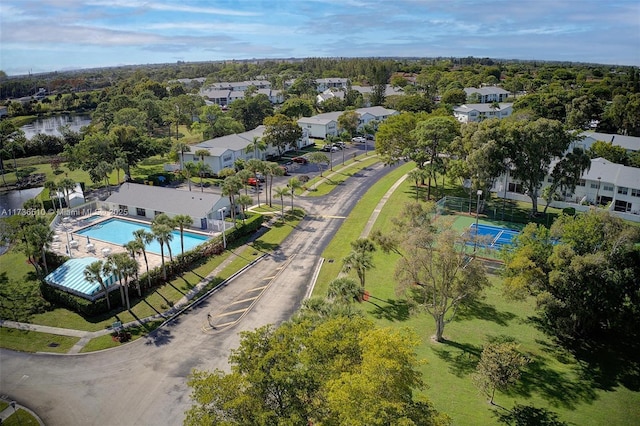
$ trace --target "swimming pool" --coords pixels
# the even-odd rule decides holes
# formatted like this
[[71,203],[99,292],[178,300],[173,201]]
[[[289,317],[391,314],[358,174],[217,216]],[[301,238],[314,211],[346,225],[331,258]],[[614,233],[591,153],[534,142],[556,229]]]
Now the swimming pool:
[[[112,218],[107,220],[77,231],[76,233],[81,235],[119,245],[124,245],[134,239],[133,232],[139,229],[143,229],[148,232],[151,232],[151,226],[147,224],[119,218]],[[210,239],[207,236],[184,231],[184,250],[188,251]],[[172,253],[176,255],[181,253],[180,233],[177,229],[172,232],[173,238],[170,244]],[[145,246],[145,251],[153,253],[160,254],[161,252],[159,243],[155,240]],[[167,256],[168,250],[165,244],[164,251]]]

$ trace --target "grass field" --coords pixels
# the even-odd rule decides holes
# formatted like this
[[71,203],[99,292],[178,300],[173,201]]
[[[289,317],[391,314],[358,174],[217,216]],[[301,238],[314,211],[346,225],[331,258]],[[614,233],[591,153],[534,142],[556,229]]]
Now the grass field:
[[[397,256],[375,252],[374,257],[375,268],[367,274],[367,289],[371,295],[370,301],[357,305],[381,327],[411,328],[420,335],[422,341],[417,354],[428,362],[422,368],[425,382],[430,386],[425,393],[438,409],[450,415],[455,425],[489,425],[497,423],[495,413],[510,409],[516,403],[545,409],[558,415],[560,420],[577,425],[640,425],[640,393],[633,381],[625,386],[616,375],[616,369],[612,367],[608,377],[603,377],[603,372],[559,347],[535,326],[534,300],[515,302],[506,300],[502,294],[500,276],[491,276],[492,286],[486,292],[484,299],[460,312],[456,320],[445,327],[445,343],[435,343],[431,338],[435,331],[434,320],[426,314],[410,312],[406,303],[395,294],[394,273]],[[531,361],[526,368],[518,386],[509,393],[496,393],[495,407],[487,403],[487,398],[479,393],[470,380],[484,344],[494,337],[514,338]],[[358,237],[378,200],[404,170],[399,169],[365,195],[324,253],[325,259],[335,259],[332,263],[325,262],[313,295],[324,295],[329,281],[338,275],[341,265],[340,261],[349,251],[349,243]],[[406,180],[394,193],[381,211],[374,228],[387,232],[391,229],[391,218],[398,214],[401,205],[408,201],[415,201],[415,186]],[[467,226],[475,220],[467,216],[458,226]],[[612,357],[601,364],[614,366],[618,361]]]

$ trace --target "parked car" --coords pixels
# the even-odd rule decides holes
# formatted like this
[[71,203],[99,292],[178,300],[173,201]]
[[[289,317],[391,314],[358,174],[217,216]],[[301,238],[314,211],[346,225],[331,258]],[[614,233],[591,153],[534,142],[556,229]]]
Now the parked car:
[[251,186],[258,186],[260,183],[260,181],[254,177],[249,177],[247,180],[247,184]]
[[299,157],[293,157],[292,161],[299,164],[307,164],[308,162],[308,160],[304,157],[297,156]]
[[326,152],[335,152],[341,149],[331,144],[327,144],[323,146],[322,150]]
[[256,175],[257,179],[261,182],[265,182],[266,179],[265,178],[263,174],[258,172],[257,174],[256,172]]
[[374,139],[374,135],[370,134],[366,134],[368,135],[365,135],[366,140],[368,140],[373,141]]
[[344,142],[340,141],[333,143],[333,146],[340,148],[338,149],[342,149],[346,148],[346,144]]
[[352,137],[351,141],[355,143],[366,143],[366,139],[362,136]]
[[283,171],[284,172],[284,176],[289,176],[288,169],[286,166],[279,166]]

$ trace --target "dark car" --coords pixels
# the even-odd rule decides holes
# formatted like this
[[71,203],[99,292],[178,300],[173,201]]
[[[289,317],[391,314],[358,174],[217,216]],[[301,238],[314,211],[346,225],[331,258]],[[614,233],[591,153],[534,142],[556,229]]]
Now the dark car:
[[298,156],[293,158],[292,161],[299,164],[307,164],[308,162],[308,160],[306,158]]
[[365,135],[366,140],[368,140],[373,141],[374,139],[374,135],[370,134],[366,134],[368,135]]

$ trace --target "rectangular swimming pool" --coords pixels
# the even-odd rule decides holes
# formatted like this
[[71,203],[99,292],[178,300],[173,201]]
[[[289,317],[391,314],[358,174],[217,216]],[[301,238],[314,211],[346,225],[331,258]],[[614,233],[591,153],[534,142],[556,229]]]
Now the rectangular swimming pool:
[[[118,245],[124,245],[134,239],[133,232],[139,229],[143,229],[148,232],[151,232],[151,226],[147,224],[119,218],[112,218],[107,220],[77,231],[76,233],[88,237]],[[192,249],[208,240],[207,236],[184,231],[184,248],[185,252]],[[173,238],[170,244],[173,255],[181,254],[180,232],[177,230],[172,231]],[[160,254],[160,244],[154,240],[145,246],[145,251],[153,253]],[[164,248],[165,255],[168,255],[168,250],[166,246]]]

